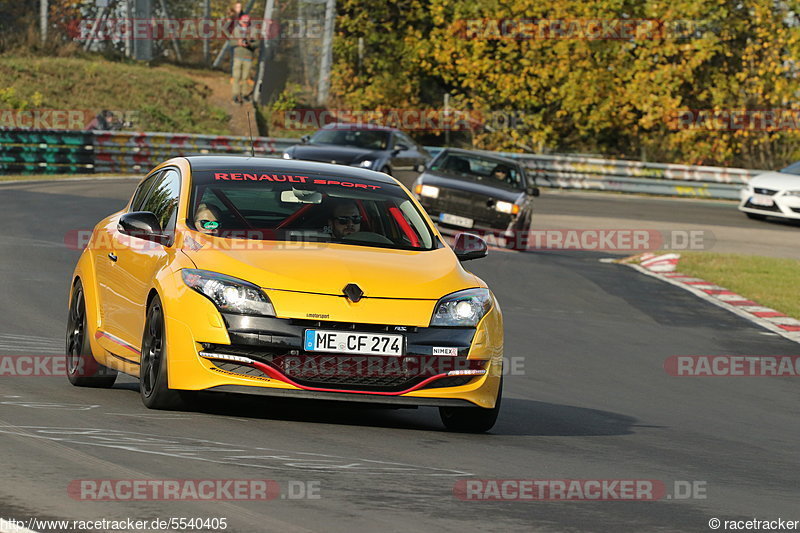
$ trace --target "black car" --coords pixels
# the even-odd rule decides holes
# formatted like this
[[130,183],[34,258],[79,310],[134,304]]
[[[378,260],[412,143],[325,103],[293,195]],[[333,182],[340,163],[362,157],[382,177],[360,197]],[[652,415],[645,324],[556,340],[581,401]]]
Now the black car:
[[400,130],[392,128],[367,124],[353,124],[333,123],[325,126],[313,134],[302,138],[302,144],[290,147],[283,154],[283,158],[331,163],[359,167],[383,172],[396,178],[408,187],[432,158],[425,149]]
[[539,190],[529,178],[520,164],[513,160],[497,156],[457,149],[448,148],[441,151],[414,183],[413,192],[431,217],[442,227],[498,236],[501,245],[522,248],[520,234],[530,230],[532,218],[532,198],[539,195]]

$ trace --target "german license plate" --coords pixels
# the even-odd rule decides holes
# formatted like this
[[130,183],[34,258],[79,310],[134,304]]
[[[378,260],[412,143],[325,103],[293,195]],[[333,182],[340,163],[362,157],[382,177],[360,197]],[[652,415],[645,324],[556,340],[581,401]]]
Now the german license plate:
[[370,355],[401,356],[403,352],[403,335],[398,335],[322,330],[305,330],[304,347],[305,351]]
[[774,205],[774,201],[772,197],[767,195],[756,194],[752,196],[750,202],[755,205],[770,207]]
[[474,224],[473,219],[468,218],[450,214],[446,213],[440,213],[439,217],[439,221],[446,224],[456,225],[461,227],[472,228]]

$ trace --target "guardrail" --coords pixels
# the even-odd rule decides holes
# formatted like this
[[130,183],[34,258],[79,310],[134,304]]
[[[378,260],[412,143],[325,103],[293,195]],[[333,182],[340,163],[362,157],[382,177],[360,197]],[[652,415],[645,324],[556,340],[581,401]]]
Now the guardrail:
[[[98,131],[61,131],[0,129],[0,173],[144,173],[157,164],[170,157],[211,154],[250,154],[251,146],[249,137],[151,132],[142,133]],[[502,152],[484,152],[518,160],[529,170],[539,186],[553,188],[595,190],[673,196],[689,196],[716,199],[739,199],[739,189],[755,175],[766,171],[734,168],[653,163],[564,155],[525,154]],[[257,156],[278,156],[287,148],[298,143],[299,139],[256,137],[253,144]],[[434,155],[442,147],[426,147]]]
[[[159,163],[172,157],[198,155],[230,154],[243,155],[251,153],[251,143],[249,137],[151,132],[139,133],[112,131],[76,131],[22,130],[0,129],[0,174],[19,173],[41,174],[64,173],[144,173]],[[253,150],[257,156],[279,156],[287,148],[297,143],[297,139],[257,137],[253,139]]]

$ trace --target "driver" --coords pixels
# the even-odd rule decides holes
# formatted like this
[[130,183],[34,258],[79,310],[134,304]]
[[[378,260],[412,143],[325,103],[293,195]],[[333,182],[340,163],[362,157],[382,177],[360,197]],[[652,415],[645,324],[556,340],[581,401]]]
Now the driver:
[[506,165],[498,164],[493,170],[491,174],[492,177],[499,180],[508,182],[508,180],[510,173],[510,169]]
[[336,203],[331,211],[329,222],[333,236],[340,239],[344,237],[360,231],[362,219],[357,206],[354,201],[347,200]]
[[195,214],[194,221],[195,228],[202,233],[210,235],[215,235],[218,233],[222,214],[219,208],[215,206],[203,203],[198,206]]

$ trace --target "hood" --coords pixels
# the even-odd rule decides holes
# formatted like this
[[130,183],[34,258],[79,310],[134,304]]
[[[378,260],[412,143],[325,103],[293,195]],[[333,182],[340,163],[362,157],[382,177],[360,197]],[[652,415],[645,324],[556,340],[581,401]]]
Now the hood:
[[302,160],[314,161],[339,164],[350,164],[362,160],[367,157],[375,158],[379,157],[379,153],[374,150],[356,147],[320,144],[295,145],[291,150],[287,150],[294,158]]
[[[364,298],[390,298],[436,300],[447,294],[467,288],[485,286],[475,277],[463,269],[450,249],[444,248],[428,251],[393,250],[350,245],[323,243],[297,243],[235,240],[208,238],[212,241],[225,241],[214,246],[207,242],[200,251],[183,250],[200,269],[223,273],[258,285],[262,288],[341,296],[346,285],[354,282],[364,291]],[[221,249],[226,245],[234,250]]]
[[480,179],[458,178],[454,178],[438,172],[427,170],[420,178],[424,184],[431,185],[447,189],[454,189],[475,194],[481,196],[494,198],[513,203],[524,191],[516,189],[498,184],[492,186],[490,179],[478,180]]
[[757,175],[749,181],[749,186],[764,188],[779,190],[800,190],[800,176],[774,171]]

